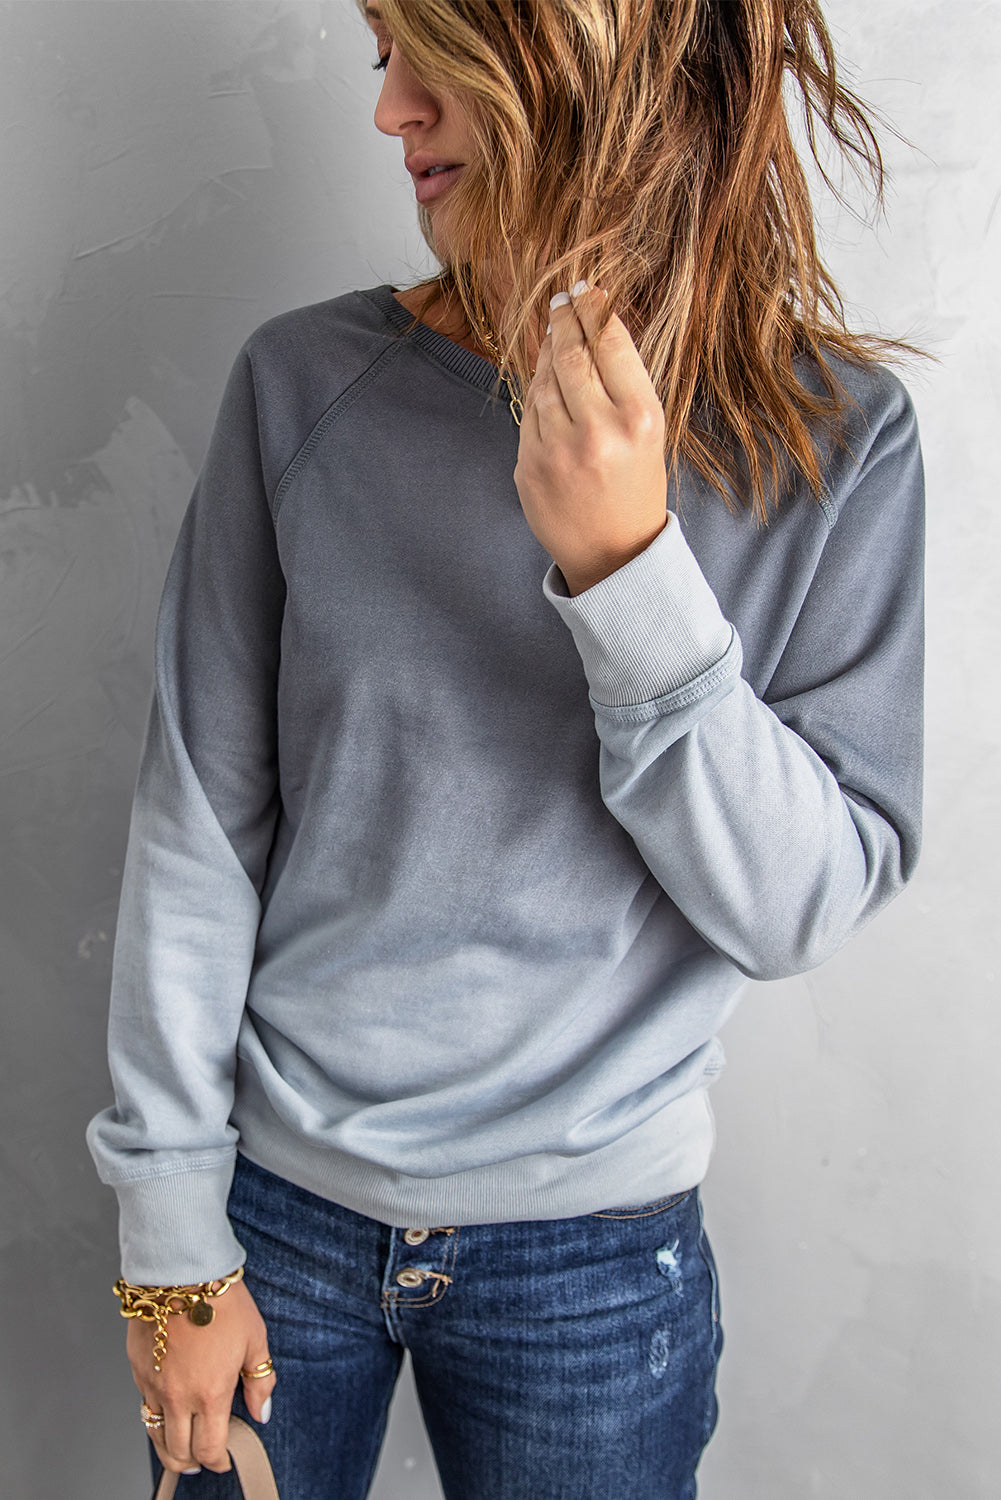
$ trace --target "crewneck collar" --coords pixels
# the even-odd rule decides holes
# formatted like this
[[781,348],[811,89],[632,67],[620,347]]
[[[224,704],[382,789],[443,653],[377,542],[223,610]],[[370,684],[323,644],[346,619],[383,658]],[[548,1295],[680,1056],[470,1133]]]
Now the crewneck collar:
[[[408,336],[429,356],[458,376],[484,392],[493,392],[499,367],[419,321]],[[375,304],[394,328],[403,330],[412,322],[412,315],[393,295],[395,288],[387,283],[361,293]]]

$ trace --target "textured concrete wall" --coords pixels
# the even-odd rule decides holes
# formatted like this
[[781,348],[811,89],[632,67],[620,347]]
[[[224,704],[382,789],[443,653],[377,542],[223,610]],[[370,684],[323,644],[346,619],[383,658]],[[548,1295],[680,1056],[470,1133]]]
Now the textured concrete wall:
[[[399,145],[375,131],[371,45],[347,0],[190,3],[186,0],[0,4],[0,735],[2,986],[0,1249],[3,1292],[2,1491],[11,1500],[125,1500],[145,1491],[143,1439],[109,1282],[118,1274],[113,1196],[97,1184],[82,1136],[86,1119],[109,1099],[103,1041],[111,949],[128,813],[149,689],[154,612],[171,546],[206,444],[227,369],[243,338],[268,315],[356,287],[410,279],[428,266]],[[913,146],[887,140],[895,181],[883,227],[826,212],[828,255],[861,317],[922,342],[941,358],[908,377],[922,420],[930,492],[927,836],[923,864],[909,892],[839,956],[806,978],[752,988],[725,1035],[731,1067],[715,1090],[720,1146],[704,1195],[721,1270],[727,1345],[721,1377],[722,1425],[702,1467],[704,1500],[936,1500],[995,1496],[999,1460],[994,1413],[1001,1314],[996,1096],[1000,1013],[995,954],[999,716],[998,524],[991,443],[1000,422],[999,256],[1001,8],[992,0],[828,0],[827,12],[862,93],[888,113]],[[402,1383],[374,1495],[426,1500],[439,1494],[409,1385]]]

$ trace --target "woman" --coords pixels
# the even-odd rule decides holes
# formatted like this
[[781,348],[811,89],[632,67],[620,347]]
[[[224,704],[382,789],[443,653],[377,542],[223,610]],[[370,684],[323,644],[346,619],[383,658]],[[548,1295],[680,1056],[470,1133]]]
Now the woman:
[[838,85],[829,38],[814,0],[384,0],[368,13],[385,77],[374,123],[401,142],[441,277],[404,293],[384,284],[270,319],[238,354],[165,585],[157,633],[155,691],[134,807],[115,956],[110,1048],[117,1103],[91,1123],[90,1147],[121,1202],[122,1298],[131,1361],[156,1455],[193,1495],[235,1494],[224,1442],[230,1403],[261,1426],[283,1498],[366,1495],[405,1347],[448,1500],[549,1500],[574,1495],[688,1498],[715,1419],[720,1305],[699,1195],[714,1140],[707,1090],[723,1061],[716,1035],[748,977],[780,977],[818,965],[902,888],[918,855],[920,788],[922,479],[913,408],[871,341],[849,333],[814,244],[810,201],[782,105],[787,75],[842,149],[880,177],[880,153],[859,103]]

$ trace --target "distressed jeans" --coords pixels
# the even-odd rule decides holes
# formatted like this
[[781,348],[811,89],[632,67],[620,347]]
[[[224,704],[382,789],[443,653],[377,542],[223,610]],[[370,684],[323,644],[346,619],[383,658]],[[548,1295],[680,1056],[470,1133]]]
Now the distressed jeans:
[[[365,1500],[377,1464],[389,1406],[405,1350],[409,1350],[420,1403],[446,1500],[694,1500],[696,1466],[716,1422],[715,1373],[722,1342],[715,1264],[704,1230],[698,1188],[647,1204],[616,1206],[580,1217],[483,1225],[389,1227],[290,1184],[239,1155],[229,1203],[230,1218],[247,1253],[246,1280],[267,1325],[278,1380],[270,1423],[256,1428],[269,1452],[282,1500]],[[177,1500],[232,1500],[240,1494],[234,1475],[203,1472],[180,1480]],[[249,1418],[238,1390],[233,1410]]]

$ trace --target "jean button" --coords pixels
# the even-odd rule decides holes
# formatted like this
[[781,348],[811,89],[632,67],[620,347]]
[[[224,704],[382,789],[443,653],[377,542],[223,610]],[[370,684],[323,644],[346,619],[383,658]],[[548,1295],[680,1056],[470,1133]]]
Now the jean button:
[[400,1286],[413,1288],[421,1285],[424,1279],[423,1273],[415,1268],[409,1267],[405,1267],[398,1272],[395,1279]]
[[428,1239],[430,1232],[428,1228],[409,1228],[404,1231],[403,1239],[406,1244],[412,1246],[418,1245],[423,1243]]

